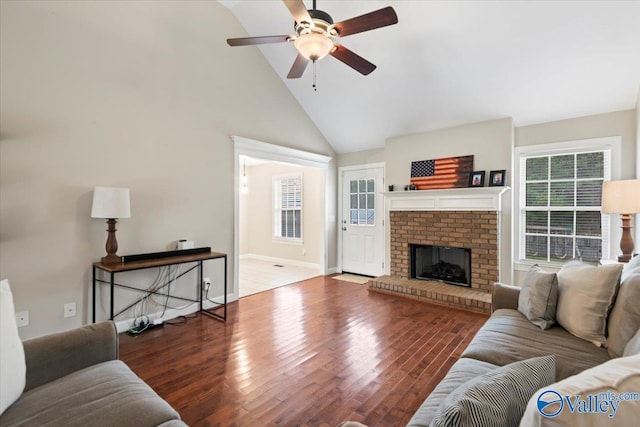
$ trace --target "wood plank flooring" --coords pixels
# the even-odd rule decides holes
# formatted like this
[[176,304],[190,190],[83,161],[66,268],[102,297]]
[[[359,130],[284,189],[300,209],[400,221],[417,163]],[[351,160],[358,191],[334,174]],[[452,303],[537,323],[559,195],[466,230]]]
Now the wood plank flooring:
[[124,334],[120,335],[120,358],[178,411],[185,422],[192,426],[334,426],[347,419],[361,422],[370,426],[404,426],[422,402],[458,358],[488,316],[376,293],[368,293],[366,286],[319,277],[244,298],[229,305],[227,324],[201,315],[188,320],[185,326],[166,326],[132,337]]

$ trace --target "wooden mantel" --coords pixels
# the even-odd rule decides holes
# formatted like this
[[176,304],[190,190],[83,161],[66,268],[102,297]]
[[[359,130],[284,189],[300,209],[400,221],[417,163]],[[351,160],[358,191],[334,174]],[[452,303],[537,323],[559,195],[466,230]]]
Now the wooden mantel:
[[386,211],[426,211],[430,210],[443,211],[496,211],[500,212],[502,209],[502,195],[510,189],[510,187],[479,187],[475,188],[463,188],[439,190],[423,190],[384,192]]

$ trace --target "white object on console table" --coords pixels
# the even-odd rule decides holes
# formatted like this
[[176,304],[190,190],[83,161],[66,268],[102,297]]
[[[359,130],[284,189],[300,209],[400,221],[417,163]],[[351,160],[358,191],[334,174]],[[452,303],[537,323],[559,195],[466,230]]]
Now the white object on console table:
[[388,211],[427,211],[431,210],[444,211],[502,211],[502,195],[510,189],[510,187],[475,187],[473,188],[463,188],[436,190],[423,190],[403,191],[385,192],[383,193]]

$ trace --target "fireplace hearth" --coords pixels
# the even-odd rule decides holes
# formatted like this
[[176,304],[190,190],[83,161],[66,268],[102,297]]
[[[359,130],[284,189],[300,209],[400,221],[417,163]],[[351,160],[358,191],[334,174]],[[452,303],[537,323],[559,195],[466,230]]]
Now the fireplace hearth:
[[455,247],[428,245],[410,244],[410,252],[411,278],[423,280],[437,280],[456,285],[471,287],[471,249]]

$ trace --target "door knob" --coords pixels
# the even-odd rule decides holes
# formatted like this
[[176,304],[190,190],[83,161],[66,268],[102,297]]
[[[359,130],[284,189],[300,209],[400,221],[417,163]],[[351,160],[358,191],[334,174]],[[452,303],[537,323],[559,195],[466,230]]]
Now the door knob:
[[347,230],[347,227],[342,227],[342,230],[345,231]]

